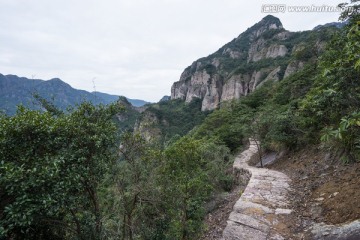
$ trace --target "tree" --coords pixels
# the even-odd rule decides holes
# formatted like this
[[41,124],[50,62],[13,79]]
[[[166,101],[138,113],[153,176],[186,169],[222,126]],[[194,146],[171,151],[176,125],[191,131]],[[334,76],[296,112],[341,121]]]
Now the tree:
[[[221,176],[221,170],[224,165],[224,157],[227,151],[213,144],[186,136],[182,138],[167,148],[164,152],[164,158],[161,165],[160,174],[161,179],[159,179],[164,193],[165,204],[168,212],[169,226],[167,233],[168,239],[179,239],[184,240],[196,238],[202,226],[202,221],[205,214],[204,204],[209,198],[215,187],[217,180],[215,179]],[[217,177],[213,173],[218,170]]]
[[99,202],[98,190],[105,172],[111,167],[116,157],[115,145],[116,141],[116,129],[112,121],[112,116],[120,110],[116,104],[108,106],[95,106],[85,102],[80,105],[70,113],[57,116],[49,112],[43,112],[30,110],[20,107],[16,115],[12,117],[0,116],[0,192],[1,196],[0,207],[0,236],[13,239],[61,239],[74,237],[78,239],[99,239],[102,230],[101,213]]
[[[360,24],[359,5],[354,4],[352,11],[345,11],[340,18],[349,22],[345,28],[331,41],[326,52],[320,60],[320,65],[322,72],[315,81],[315,87],[311,90],[302,104],[305,114],[311,115],[314,123],[319,125],[319,128],[323,128],[323,132],[322,141],[328,141],[332,137],[336,139],[335,143],[335,147],[341,147],[349,160],[355,160],[359,155],[359,127],[350,119],[356,119],[360,103],[360,62],[359,58],[360,48]],[[351,0],[353,4],[359,0]],[[346,3],[341,6],[348,6]],[[321,127],[326,124],[325,128]]]
[[[152,234],[153,227],[152,224],[157,219],[147,219],[149,212],[153,213],[160,201],[160,194],[155,184],[155,180],[157,163],[157,158],[159,154],[155,147],[151,147],[140,135],[127,132],[122,134],[121,139],[121,144],[119,149],[120,153],[120,159],[114,167],[108,177],[108,186],[110,189],[107,196],[103,199],[104,204],[106,208],[106,212],[109,217],[108,226],[105,234],[112,236],[116,236],[120,239],[129,239],[129,240],[148,237]],[[111,222],[117,223],[113,226]]]
[[340,16],[340,20],[345,21],[350,20],[348,21],[354,22],[359,20],[360,10],[360,5],[358,4],[353,4],[355,3],[360,1],[360,0],[350,0],[350,3],[342,3],[338,5],[342,8],[345,9]]
[[261,128],[260,119],[253,118],[252,124],[251,122],[249,125],[249,132],[251,137],[250,142],[251,145],[251,141],[255,142],[255,144],[257,148],[258,156],[258,160],[260,164],[260,167],[263,168],[263,162],[262,155],[263,153],[261,144],[260,140],[261,136],[261,132],[260,134]]

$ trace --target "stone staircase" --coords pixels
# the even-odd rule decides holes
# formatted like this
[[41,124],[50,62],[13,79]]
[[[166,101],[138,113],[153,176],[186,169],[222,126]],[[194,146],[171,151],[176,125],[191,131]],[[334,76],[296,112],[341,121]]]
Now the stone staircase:
[[290,235],[287,225],[292,211],[289,207],[289,202],[287,195],[290,188],[289,184],[291,180],[284,174],[280,172],[264,168],[260,168],[249,166],[249,162],[257,155],[257,147],[254,141],[250,140],[250,145],[248,149],[238,155],[233,165],[234,171],[241,183],[247,183],[247,186],[240,198],[236,203],[229,217],[226,227],[223,232],[223,240],[238,240],[236,239],[247,240],[288,239]]

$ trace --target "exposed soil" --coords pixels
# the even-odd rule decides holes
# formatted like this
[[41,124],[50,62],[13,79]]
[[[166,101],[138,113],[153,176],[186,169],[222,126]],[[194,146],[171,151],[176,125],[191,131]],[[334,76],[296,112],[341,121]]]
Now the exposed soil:
[[[323,222],[327,224],[338,224],[347,223],[355,220],[360,219],[360,162],[346,164],[340,160],[338,156],[332,155],[319,147],[310,147],[298,152],[289,152],[271,164],[268,168],[283,172],[289,176],[292,180],[291,186],[293,190],[290,194],[294,211],[292,215],[294,219],[289,219],[285,227],[289,239],[304,239],[304,230],[313,224]],[[211,211],[206,217],[205,222],[207,228],[200,240],[216,240],[221,239],[223,230],[226,226],[228,217],[232,210],[234,205],[239,198],[245,187],[241,186],[237,186],[234,190],[216,201],[216,205],[215,210]]]
[[269,168],[284,172],[292,179],[292,187],[294,191],[290,194],[293,202],[294,213],[297,217],[297,222],[292,230],[294,234],[303,232],[305,228],[315,222],[324,222],[327,224],[339,224],[353,221],[360,218],[360,162],[345,164],[336,156],[334,156],[316,147],[312,147],[295,153],[288,153],[273,164]]
[[204,221],[205,221],[206,228],[200,240],[216,240],[221,239],[223,230],[226,228],[227,220],[236,202],[240,197],[245,187],[240,186],[236,186],[232,191],[224,195],[216,202],[216,206],[214,210],[207,214]]

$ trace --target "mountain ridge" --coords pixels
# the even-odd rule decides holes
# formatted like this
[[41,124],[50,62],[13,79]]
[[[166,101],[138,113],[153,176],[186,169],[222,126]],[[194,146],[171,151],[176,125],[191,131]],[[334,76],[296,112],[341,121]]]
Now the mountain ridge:
[[317,57],[323,50],[324,46],[330,35],[331,29],[337,28],[332,25],[325,26],[315,31],[291,32],[284,29],[280,19],[270,15],[268,15],[215,52],[205,57],[198,59],[185,69],[181,75],[179,81],[173,83],[171,90],[171,99],[180,99],[190,102],[195,98],[202,98],[202,111],[217,109],[221,104],[226,101],[239,98],[247,95],[263,84],[268,81],[280,81],[295,72],[302,69],[306,63]]
[[[67,83],[58,78],[53,78],[49,80],[33,79],[29,79],[25,77],[21,77],[12,74],[4,75],[0,73],[0,109],[7,114],[11,115],[16,113],[17,105],[21,104],[34,109],[42,109],[36,102],[33,96],[35,93],[49,101],[53,102],[55,106],[63,110],[64,110],[69,106],[74,106],[83,101],[89,101],[95,104],[108,104],[117,101],[120,96],[97,92],[90,92],[83,90],[73,88]],[[138,107],[150,103],[145,101],[137,99],[126,99],[134,106]]]

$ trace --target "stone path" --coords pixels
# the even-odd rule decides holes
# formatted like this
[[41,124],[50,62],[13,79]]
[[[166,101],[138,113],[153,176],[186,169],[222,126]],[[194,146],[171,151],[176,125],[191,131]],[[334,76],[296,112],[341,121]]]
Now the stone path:
[[236,239],[246,240],[289,239],[287,232],[288,230],[286,223],[289,219],[292,211],[289,207],[289,202],[287,198],[287,194],[290,189],[289,184],[291,180],[284,174],[280,172],[263,168],[257,168],[248,165],[249,161],[257,155],[257,148],[254,141],[250,141],[250,145],[248,149],[241,153],[235,160],[233,167],[236,174],[241,182],[248,182],[247,186],[240,198],[236,203],[229,217],[226,227],[223,232],[223,240],[238,240]]

